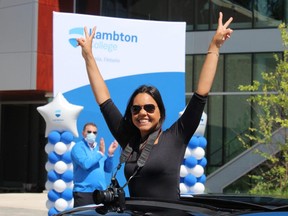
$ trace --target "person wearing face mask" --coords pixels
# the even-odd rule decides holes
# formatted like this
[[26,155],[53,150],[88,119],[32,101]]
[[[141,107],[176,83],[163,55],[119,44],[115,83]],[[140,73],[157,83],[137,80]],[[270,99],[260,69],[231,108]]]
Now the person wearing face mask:
[[105,190],[107,187],[105,176],[105,172],[107,173],[111,173],[113,168],[113,157],[114,153],[118,146],[117,141],[113,141],[109,147],[108,152],[108,156],[105,155],[105,143],[103,138],[100,139],[100,144],[96,143],[97,131],[97,125],[91,122],[84,125],[82,133],[83,139],[75,144],[71,151],[71,157],[73,165],[73,173],[74,171],[73,179],[74,185],[73,189],[74,207],[76,207],[90,204],[94,204],[93,198],[93,194],[94,190]]

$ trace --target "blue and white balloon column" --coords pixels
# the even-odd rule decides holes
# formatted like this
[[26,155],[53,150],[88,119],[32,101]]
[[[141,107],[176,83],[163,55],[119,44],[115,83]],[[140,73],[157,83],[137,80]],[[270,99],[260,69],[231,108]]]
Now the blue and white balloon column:
[[45,187],[48,191],[48,199],[46,203],[46,206],[49,210],[48,214],[49,216],[68,209],[73,208],[73,172],[73,167],[70,152],[74,144],[73,140],[74,138],[72,133],[68,131],[61,133],[57,131],[51,131],[48,135],[48,142],[45,147],[45,150],[48,155],[48,160],[45,167],[47,172],[47,179]]
[[45,151],[48,156],[48,160],[45,166],[47,173],[47,179],[45,187],[48,192],[46,206],[48,210],[48,216],[51,216],[62,211],[72,208],[74,203],[72,189],[73,191],[73,167],[70,152],[75,143],[74,141],[74,137],[78,137],[77,124],[77,119],[80,112],[82,111],[83,107],[70,104],[63,96],[60,92],[48,105],[36,108],[46,121],[46,129],[45,136],[48,138],[48,142],[45,147]]
[[207,117],[206,113],[203,113],[200,123],[196,131],[193,136],[190,140],[185,153],[184,157],[183,162],[180,168],[180,195],[195,194],[200,194],[204,193],[205,189],[206,176],[204,172],[205,166],[207,165],[207,161],[205,157],[205,149],[207,145],[207,141],[204,135],[207,121]]

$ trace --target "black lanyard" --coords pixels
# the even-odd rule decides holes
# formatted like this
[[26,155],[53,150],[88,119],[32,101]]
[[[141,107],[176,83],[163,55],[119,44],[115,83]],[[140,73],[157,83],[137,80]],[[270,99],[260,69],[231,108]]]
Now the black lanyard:
[[[150,134],[149,136],[146,143],[144,148],[141,153],[140,156],[137,161],[137,167],[133,174],[132,175],[124,185],[122,188],[124,188],[129,182],[138,172],[145,164],[149,156],[155,142],[159,134],[160,130],[161,129],[159,129]],[[114,177],[114,179],[116,175],[122,164],[127,161],[127,160],[132,153],[133,151],[132,147],[128,144],[127,145],[121,154],[119,163],[117,167],[117,171],[115,172]]]

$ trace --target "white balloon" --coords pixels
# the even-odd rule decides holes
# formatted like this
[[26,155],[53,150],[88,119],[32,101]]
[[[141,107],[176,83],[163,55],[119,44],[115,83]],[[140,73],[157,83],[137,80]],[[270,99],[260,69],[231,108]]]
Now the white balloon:
[[53,207],[54,207],[54,202],[53,202],[48,199],[46,202],[46,207],[48,210]]
[[48,142],[45,146],[45,152],[48,154],[54,150],[54,145]]
[[48,191],[53,189],[53,183],[48,180],[47,180],[45,184],[46,191],[47,189]]
[[67,170],[72,170],[73,172],[73,163],[69,163],[68,165],[67,163]]
[[188,175],[186,174],[190,173],[188,172],[188,168],[184,165],[181,165],[180,168],[180,177],[184,177]]
[[75,142],[73,140],[71,143],[67,145],[67,150],[70,151],[71,151],[75,144]]
[[180,183],[179,187],[180,189],[180,194],[187,194],[189,190],[189,187],[183,183]]
[[47,172],[48,172],[54,169],[54,164],[53,164],[48,161],[47,161],[45,165],[45,168]]
[[190,150],[192,156],[193,156],[198,160],[202,159],[205,155],[205,150],[201,147],[197,147],[195,148]]
[[57,142],[54,146],[54,150],[58,155],[62,155],[67,151],[67,147],[65,143],[61,142]]
[[200,165],[197,164],[195,167],[189,169],[189,173],[190,173],[196,177],[198,178],[199,177],[203,175],[204,173],[204,168]]
[[194,133],[195,136],[204,136],[207,123],[207,114],[204,112],[203,111],[201,118],[201,119],[197,128],[195,132]]
[[61,179],[56,180],[53,184],[53,189],[59,193],[63,192],[66,188],[66,183]]
[[73,189],[74,185],[73,181],[66,183],[67,188]]
[[72,200],[68,201],[68,208],[71,209],[74,207],[74,199],[72,197]]
[[191,187],[190,188],[191,192],[195,194],[200,194],[204,193],[205,189],[205,188],[204,184],[200,183],[201,182],[197,182]]
[[46,126],[45,137],[47,137],[50,131],[56,130],[60,132],[67,131],[68,131],[72,132],[75,137],[78,137],[77,123],[77,119],[80,113],[83,109],[83,106],[74,105],[68,102],[61,93],[58,93],[54,99],[53,100],[53,101],[43,106],[37,107],[37,111],[41,114],[44,119],[46,123]]
[[61,212],[62,211],[66,210],[68,206],[68,204],[66,200],[62,198],[60,198],[56,200],[55,203],[55,208],[59,211]]
[[61,161],[56,162],[54,166],[55,171],[59,174],[63,174],[67,169],[67,164],[64,162],[60,160]]
[[186,158],[191,156],[191,152],[189,148],[187,147],[185,151],[184,158],[185,160]]

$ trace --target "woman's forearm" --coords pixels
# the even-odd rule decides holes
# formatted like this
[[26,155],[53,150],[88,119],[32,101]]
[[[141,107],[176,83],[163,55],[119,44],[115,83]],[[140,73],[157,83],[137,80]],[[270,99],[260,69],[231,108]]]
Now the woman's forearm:
[[205,96],[210,92],[214,79],[217,69],[218,62],[219,56],[219,48],[215,45],[212,42],[207,52],[204,63],[201,70],[199,78],[198,85],[196,92],[200,95]]
[[231,35],[233,31],[232,29],[228,28],[229,24],[232,22],[233,18],[231,16],[223,25],[222,21],[223,15],[221,12],[219,14],[217,31],[215,33],[209,46],[205,60],[201,70],[197,87],[196,91],[199,95],[206,96],[210,92],[215,76],[217,69],[220,48],[224,43]]
[[86,69],[88,74],[88,76],[93,93],[95,97],[96,101],[99,105],[106,101],[106,100],[110,98],[110,94],[105,82],[100,72],[96,62],[93,55],[90,55],[85,58],[86,65]]

